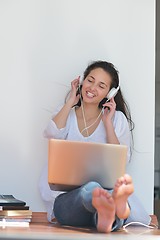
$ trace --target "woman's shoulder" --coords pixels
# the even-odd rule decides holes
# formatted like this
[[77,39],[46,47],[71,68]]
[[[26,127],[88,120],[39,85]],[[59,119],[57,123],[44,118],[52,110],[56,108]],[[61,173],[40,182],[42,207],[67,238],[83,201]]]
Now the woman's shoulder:
[[116,109],[114,117],[114,121],[115,123],[119,122],[119,124],[123,124],[126,125],[127,124],[128,126],[128,121],[125,115],[122,111],[117,111]]
[[115,118],[117,118],[126,119],[127,121],[127,119],[125,115],[122,111],[116,110],[115,113]]

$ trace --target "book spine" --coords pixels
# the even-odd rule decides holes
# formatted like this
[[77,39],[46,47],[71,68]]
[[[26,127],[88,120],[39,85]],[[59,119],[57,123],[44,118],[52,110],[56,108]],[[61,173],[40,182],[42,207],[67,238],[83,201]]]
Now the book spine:
[[4,227],[3,228],[8,226],[11,227],[15,227],[13,226],[18,227],[28,227],[29,226],[29,222],[8,222],[4,220],[2,221],[0,221],[0,227]]
[[30,210],[2,210],[4,211],[0,211],[0,217],[5,216],[21,216],[32,215],[32,211]]

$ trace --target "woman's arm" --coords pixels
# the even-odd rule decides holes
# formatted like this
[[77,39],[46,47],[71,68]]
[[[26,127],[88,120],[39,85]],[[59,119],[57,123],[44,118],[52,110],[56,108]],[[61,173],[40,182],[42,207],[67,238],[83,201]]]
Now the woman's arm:
[[113,97],[110,101],[110,102],[105,103],[103,106],[105,107],[104,112],[102,118],[106,131],[107,141],[107,143],[114,144],[120,144],[120,143],[116,134],[115,131],[113,124],[113,117],[115,113],[116,108],[116,104],[114,100],[114,99]]
[[[107,142],[107,143],[116,144],[120,144],[125,145],[128,147],[127,156],[127,161],[131,160],[130,159],[131,151],[131,135],[128,122],[124,114],[120,111],[115,111],[116,107],[116,102],[115,104],[114,99],[111,99],[111,101],[107,103],[103,104],[107,107],[106,108],[104,111],[104,114],[102,118],[106,130]],[[109,111],[108,109],[109,107]]]
[[77,97],[76,94],[79,82],[79,78],[74,80],[71,83],[71,92],[69,98],[66,103],[62,108],[52,120],[53,120],[57,127],[58,128],[60,129],[65,127],[66,125],[66,124],[71,108],[78,102],[79,98],[79,94]]
[[79,96],[80,95],[76,96],[77,89],[79,82],[79,78],[74,80],[71,83],[71,91],[69,97],[67,101],[63,107],[57,109],[54,114],[52,118],[49,122],[47,126],[44,131],[44,137],[49,139],[53,138],[58,139],[65,139],[67,135],[68,131],[66,127],[67,127],[67,122],[69,119],[69,115],[72,108],[78,101],[79,100]]

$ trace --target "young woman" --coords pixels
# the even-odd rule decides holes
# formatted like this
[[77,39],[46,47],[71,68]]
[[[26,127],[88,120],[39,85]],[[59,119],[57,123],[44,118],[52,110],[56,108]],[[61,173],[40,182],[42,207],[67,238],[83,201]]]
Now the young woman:
[[[124,144],[128,146],[128,161],[130,158],[130,140],[131,136],[130,132],[133,128],[130,112],[124,99],[121,92],[118,73],[113,64],[105,61],[97,61],[90,64],[85,70],[82,83],[79,77],[71,82],[71,90],[64,105],[56,110],[44,132],[44,136],[49,139],[52,138],[80,141],[85,141],[116,144]],[[113,190],[103,189],[98,182],[89,182],[77,189],[67,192],[59,192],[50,190],[47,180],[47,164],[40,179],[40,189],[41,195],[46,205],[49,221],[52,221],[55,215],[58,222],[63,225],[80,226],[95,226],[99,232],[108,232],[119,229],[125,223],[132,221],[139,221],[145,224],[150,224],[150,218],[137,198],[132,194],[134,189],[131,177],[127,174],[118,179]]]

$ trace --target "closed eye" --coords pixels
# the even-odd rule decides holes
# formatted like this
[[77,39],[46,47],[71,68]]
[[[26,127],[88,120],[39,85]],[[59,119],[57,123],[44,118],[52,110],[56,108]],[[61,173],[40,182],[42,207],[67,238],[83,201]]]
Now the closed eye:
[[105,85],[103,84],[104,85],[100,84],[99,87],[103,89],[105,89]]
[[92,80],[88,79],[87,78],[88,82],[92,82]]

